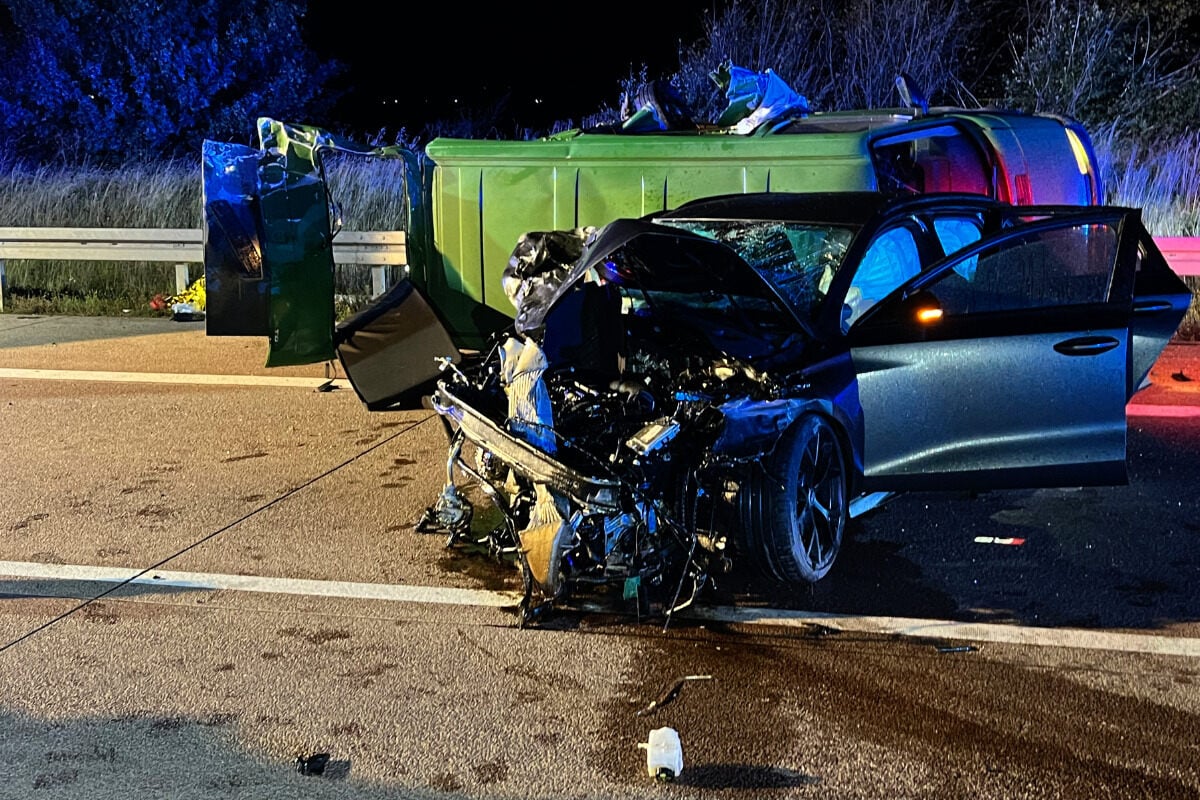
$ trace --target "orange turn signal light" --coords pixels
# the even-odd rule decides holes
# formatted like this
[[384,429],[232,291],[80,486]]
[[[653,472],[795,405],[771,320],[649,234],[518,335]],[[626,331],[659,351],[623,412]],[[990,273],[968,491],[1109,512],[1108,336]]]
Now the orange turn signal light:
[[943,311],[939,308],[922,308],[917,311],[916,315],[917,321],[923,324],[929,324],[939,322],[943,316]]

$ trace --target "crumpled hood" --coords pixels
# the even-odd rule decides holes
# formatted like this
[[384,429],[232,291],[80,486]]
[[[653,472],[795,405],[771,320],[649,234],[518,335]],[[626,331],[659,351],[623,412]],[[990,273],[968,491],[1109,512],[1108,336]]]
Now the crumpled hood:
[[[539,258],[540,268],[520,277],[525,281],[537,281],[537,287],[523,292],[511,289],[509,295],[517,305],[515,328],[520,333],[530,333],[541,329],[550,310],[582,281],[591,280],[608,282],[648,291],[712,292],[751,296],[767,301],[782,315],[792,317],[791,312],[770,286],[745,260],[724,244],[690,232],[637,219],[620,219],[591,234],[579,259],[570,265],[557,264],[553,258]],[[551,234],[534,234],[543,237],[543,247],[568,252],[560,240],[549,238]]]

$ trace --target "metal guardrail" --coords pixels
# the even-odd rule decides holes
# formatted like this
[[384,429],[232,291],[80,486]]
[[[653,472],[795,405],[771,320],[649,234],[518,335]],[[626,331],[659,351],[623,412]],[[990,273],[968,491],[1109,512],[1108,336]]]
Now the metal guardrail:
[[[111,228],[0,227],[0,311],[4,311],[3,296],[5,286],[4,260],[49,260],[175,262],[176,291],[182,293],[190,283],[190,264],[203,263],[203,238],[201,229]],[[404,266],[407,262],[404,231],[364,232],[341,231],[334,240],[334,263],[372,266],[372,293],[378,295],[387,290],[387,266]]]
[[[4,263],[5,259],[108,261],[175,262],[177,292],[183,292],[190,282],[190,264],[203,262],[202,230],[196,229],[45,228],[16,227],[0,227],[0,311],[4,311],[3,296],[5,285]],[[404,231],[370,232],[341,231],[334,240],[334,259],[336,263],[372,266],[372,295],[382,294],[387,288],[387,266],[404,266],[407,262]],[[1183,276],[1200,276],[1200,237],[1156,237],[1156,242],[1175,272]]]
[[1200,276],[1200,237],[1155,237],[1155,242],[1174,271],[1181,276]]

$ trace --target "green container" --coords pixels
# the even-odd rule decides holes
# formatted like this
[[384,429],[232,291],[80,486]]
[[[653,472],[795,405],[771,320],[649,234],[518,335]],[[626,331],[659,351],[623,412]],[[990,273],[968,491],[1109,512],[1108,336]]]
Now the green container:
[[481,304],[510,317],[515,311],[501,290],[500,276],[519,237],[526,232],[599,227],[620,217],[637,217],[711,195],[766,191],[827,191],[876,188],[876,178],[865,136],[828,133],[793,136],[744,137],[727,134],[610,135],[577,133],[563,137],[534,141],[488,141],[436,138],[425,149],[433,165],[430,195],[435,274],[427,273],[432,301],[446,314],[455,338],[471,333],[473,306]]

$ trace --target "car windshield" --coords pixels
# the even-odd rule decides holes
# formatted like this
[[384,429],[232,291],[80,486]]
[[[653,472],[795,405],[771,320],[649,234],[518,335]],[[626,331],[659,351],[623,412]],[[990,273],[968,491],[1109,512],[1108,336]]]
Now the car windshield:
[[658,223],[677,227],[716,240],[730,247],[773,287],[780,297],[790,304],[801,319],[812,319],[817,313],[834,275],[841,266],[856,229],[852,227],[775,221],[660,219]]

